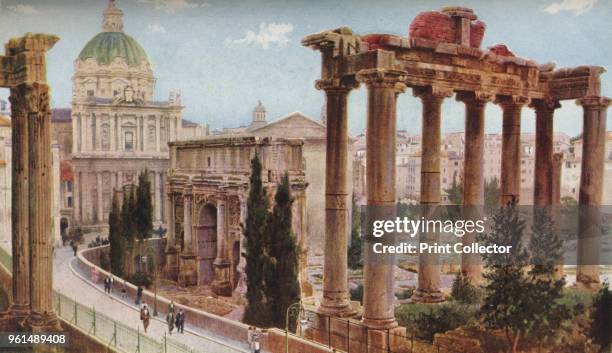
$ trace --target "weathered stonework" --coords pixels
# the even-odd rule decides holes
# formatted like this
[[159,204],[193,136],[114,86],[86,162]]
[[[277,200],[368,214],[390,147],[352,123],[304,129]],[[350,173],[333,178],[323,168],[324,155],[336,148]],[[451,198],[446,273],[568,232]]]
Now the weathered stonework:
[[[605,125],[605,110],[610,100],[601,97],[600,76],[604,71],[603,67],[589,66],[555,70],[554,64],[539,65],[535,62],[515,55],[506,46],[498,45],[488,50],[479,49],[485,27],[470,8],[450,7],[437,12],[421,13],[411,25],[409,38],[387,34],[358,35],[346,27],[321,32],[305,37],[301,44],[321,52],[322,61],[320,82],[350,82],[356,78],[368,83],[367,182],[368,205],[395,202],[395,164],[385,162],[395,160],[395,101],[393,89],[399,86],[409,87],[423,100],[423,120],[421,165],[421,203],[434,208],[440,201],[440,105],[443,98],[458,92],[458,98],[466,103],[466,132],[465,172],[470,178],[464,178],[464,204],[471,207],[483,206],[482,166],[484,117],[484,103],[490,100],[500,104],[503,110],[501,174],[501,205],[520,200],[520,128],[522,107],[533,101],[538,115],[537,149],[539,174],[548,185],[542,188],[536,183],[534,197],[538,205],[551,205],[553,201],[552,115],[557,101],[578,98],[584,107],[585,153],[581,176],[580,205],[601,206]],[[364,323],[374,329],[393,327],[392,313],[387,313],[387,307],[392,304],[393,272],[366,262],[364,270]],[[434,258],[421,259],[417,291],[413,299],[417,301],[439,301],[439,271]],[[481,271],[479,262],[464,258],[463,270],[472,281],[478,281]],[[578,281],[598,281],[596,273],[580,265]],[[581,219],[580,235],[583,239],[588,232],[589,218]],[[323,277],[344,278],[336,269],[326,269]],[[588,244],[582,257],[590,259],[598,247]],[[330,246],[344,248],[343,237],[338,237],[338,243]],[[392,73],[397,82],[390,86],[387,73]],[[336,145],[327,151],[343,151]],[[336,159],[328,155],[328,162]],[[375,312],[377,320],[370,319]],[[549,104],[543,108],[541,101]],[[375,271],[379,276],[370,276]]]

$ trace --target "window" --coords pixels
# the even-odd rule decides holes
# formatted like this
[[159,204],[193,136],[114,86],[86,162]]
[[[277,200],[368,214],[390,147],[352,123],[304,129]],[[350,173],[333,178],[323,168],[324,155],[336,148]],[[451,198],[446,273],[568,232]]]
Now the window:
[[211,158],[209,157],[207,157],[207,166],[210,167],[211,165]]
[[67,192],[72,192],[72,182],[70,181],[66,181],[66,188]]
[[87,96],[89,97],[93,97],[94,95],[94,90],[87,90]]
[[72,204],[72,197],[70,196],[68,197],[67,198],[67,207],[73,207]]
[[134,142],[133,139],[133,133],[131,132],[125,132],[125,138],[124,149],[127,151],[132,151]]

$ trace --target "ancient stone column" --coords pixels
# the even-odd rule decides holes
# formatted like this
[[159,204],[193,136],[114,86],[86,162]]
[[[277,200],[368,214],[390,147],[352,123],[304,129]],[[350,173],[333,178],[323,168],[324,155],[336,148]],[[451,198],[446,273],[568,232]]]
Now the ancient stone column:
[[[441,195],[440,172],[441,122],[441,107],[443,99],[452,95],[452,90],[442,89],[434,87],[414,88],[414,95],[420,98],[423,104],[422,117],[422,134],[420,203],[423,217],[427,219],[438,219],[437,207],[440,203]],[[411,298],[413,302],[440,302],[445,299],[440,291],[440,271],[439,258],[437,254],[419,253],[419,267],[417,288]],[[439,234],[431,232],[420,235],[421,242],[434,243],[439,240]],[[472,107],[470,111],[471,115],[477,114],[476,108]]]
[[552,178],[552,189],[551,202],[553,206],[559,206],[561,197],[562,172],[563,160],[563,153],[554,153],[553,156],[553,162],[552,167],[553,165]]
[[347,173],[348,153],[348,125],[347,104],[349,92],[359,84],[352,82],[341,82],[320,80],[316,83],[317,88],[325,91],[327,102],[326,108],[327,118],[326,165],[325,195],[326,199],[325,218],[324,266],[323,285],[323,297],[318,309],[323,313],[336,316],[350,316],[356,312],[351,307],[348,293],[347,262],[347,242],[349,230],[348,211],[348,177]]
[[155,205],[154,203],[155,211],[155,220],[162,223],[162,210],[163,206],[162,199],[162,183],[161,172],[154,172],[154,185]]
[[[464,102],[466,110],[465,125],[465,139],[463,185],[463,218],[476,221],[483,216],[484,197],[484,146],[485,106],[487,102],[491,100],[492,96],[481,92],[463,92],[457,94],[457,100]],[[472,284],[480,284],[482,271],[481,257],[477,254],[463,253],[461,268],[463,274]],[[462,244],[468,245],[476,242],[476,233],[467,233],[462,238]]]
[[192,245],[192,205],[193,195],[191,190],[186,190],[184,195],[183,210],[184,215],[183,218],[184,235],[183,244],[183,252],[191,254],[193,252]]
[[11,209],[12,217],[12,255],[13,259],[12,280],[12,301],[10,311],[15,324],[20,326],[29,314],[30,306],[30,282],[29,278],[30,260],[29,231],[29,145],[28,132],[29,114],[35,114],[32,110],[37,108],[37,104],[33,107],[28,103],[37,101],[36,93],[32,85],[23,84],[11,89],[10,98],[12,117],[11,121],[12,127],[12,205]]
[[495,101],[501,106],[503,111],[502,144],[501,172],[500,183],[500,204],[505,205],[514,200],[518,203],[520,194],[521,154],[521,143],[520,139],[521,113],[522,107],[528,102],[528,98],[517,96],[501,96]]
[[75,169],[74,171],[73,192],[72,191],[73,199],[73,215],[74,219],[78,224],[81,220],[81,204],[80,200],[81,194],[81,190],[80,185],[81,181],[80,172]]
[[[396,171],[395,159],[396,145],[396,104],[397,94],[405,89],[402,73],[397,71],[369,70],[360,72],[358,79],[366,84],[368,89],[368,106],[366,142],[367,146],[367,211],[369,219],[371,213],[376,218],[381,217],[393,219],[395,215]],[[397,326],[394,314],[394,260],[392,256],[381,259],[374,256],[366,238],[364,261],[364,272],[363,323],[372,329],[391,329]],[[328,113],[328,130],[331,122]],[[332,101],[328,99],[328,110],[330,105]],[[388,238],[384,240],[393,241]]]
[[576,278],[577,283],[588,288],[596,288],[599,284],[599,269],[601,234],[601,211],[604,171],[606,132],[606,118],[607,108],[611,101],[608,97],[589,96],[578,100],[577,103],[583,107],[583,144],[579,200],[579,222],[577,258],[578,262]]
[[59,329],[59,322],[53,310],[52,289],[53,265],[52,259],[53,241],[51,222],[52,199],[51,197],[52,173],[48,172],[52,169],[51,142],[50,134],[51,126],[51,112],[49,102],[49,89],[47,85],[34,83],[32,89],[29,104],[28,125],[29,157],[29,205],[30,269],[30,303],[31,313],[27,320],[28,326],[34,331],[51,331]]
[[535,163],[534,186],[534,205],[538,207],[546,207],[552,205],[553,165],[553,141],[554,137],[553,122],[554,110],[560,107],[559,101],[553,100],[534,100],[531,105],[535,109],[536,117]]
[[231,262],[229,260],[227,241],[226,220],[226,201],[223,199],[217,199],[217,254],[214,263],[214,267],[215,271],[213,283],[212,284],[213,290],[216,294],[224,296],[231,296],[232,291],[232,287],[230,279]]

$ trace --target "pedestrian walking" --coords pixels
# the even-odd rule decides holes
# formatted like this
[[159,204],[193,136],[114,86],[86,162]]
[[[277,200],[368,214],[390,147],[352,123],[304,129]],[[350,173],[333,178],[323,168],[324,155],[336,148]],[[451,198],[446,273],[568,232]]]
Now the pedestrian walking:
[[254,353],[260,353],[261,351],[259,339],[259,333],[258,333],[256,328],[254,328],[253,339],[252,337],[253,344],[253,348],[252,348]]
[[137,288],[136,299],[136,303],[138,306],[141,302],[142,298],[143,290],[142,286],[139,285]]
[[125,283],[125,280],[124,280],[121,291],[121,297],[122,299],[126,299],[127,295],[127,291]]
[[109,288],[110,280],[108,276],[106,277],[105,277],[103,281],[104,287],[104,289],[105,293],[109,293]]
[[174,313],[174,304],[172,300],[169,304],[168,308],[168,312],[170,312]]
[[174,313],[169,311],[167,314],[166,319],[166,320],[168,327],[168,331],[171,336],[174,328],[174,323],[175,319],[174,317]]
[[109,280],[109,289],[108,293],[110,294],[112,292],[112,288],[114,283],[114,278],[112,274],[111,273]]
[[73,250],[74,256],[78,255],[77,254],[78,247],[77,243],[72,240],[70,244],[70,245]]
[[140,318],[143,323],[144,331],[146,334],[150,321],[150,313],[148,308],[146,304],[144,304],[140,312]]
[[177,313],[175,322],[176,326],[177,332],[183,333],[184,329],[185,314],[182,309],[179,309],[179,312]]

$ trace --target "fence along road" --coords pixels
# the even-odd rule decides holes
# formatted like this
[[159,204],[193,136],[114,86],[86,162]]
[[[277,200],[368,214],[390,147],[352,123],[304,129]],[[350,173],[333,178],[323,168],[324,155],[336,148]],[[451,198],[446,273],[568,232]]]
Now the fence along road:
[[[198,334],[189,333],[168,335],[166,324],[152,318],[147,334],[143,333],[138,311],[134,308],[130,308],[124,304],[99,291],[72,273],[69,267],[69,262],[73,259],[72,251],[69,247],[55,248],[54,261],[54,304],[57,314],[68,322],[120,351],[127,353],[233,353],[237,352],[246,353],[246,349]],[[10,271],[12,270],[12,262],[11,257],[5,249],[0,246],[0,263]]]

